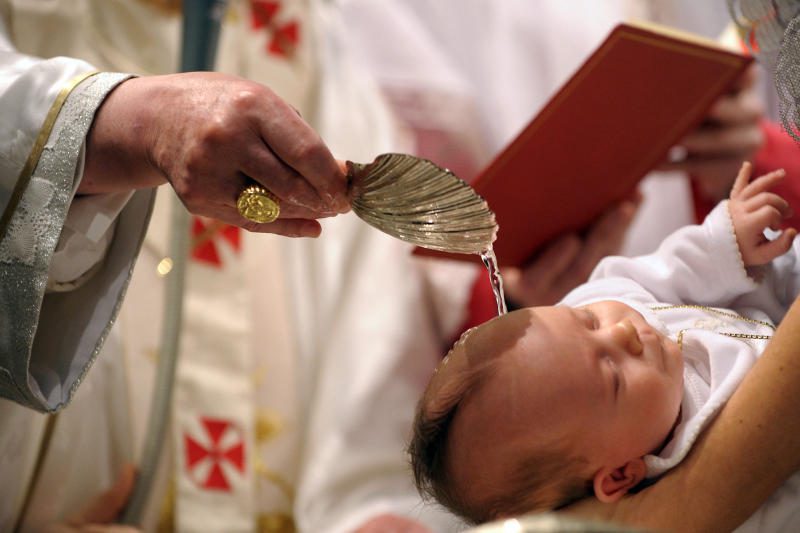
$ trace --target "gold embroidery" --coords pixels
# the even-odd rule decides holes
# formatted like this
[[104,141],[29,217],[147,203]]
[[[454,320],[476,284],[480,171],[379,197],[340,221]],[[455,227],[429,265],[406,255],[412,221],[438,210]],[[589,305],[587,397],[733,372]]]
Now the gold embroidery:
[[704,311],[709,313],[750,323],[765,326],[774,331],[776,329],[774,325],[768,322],[749,318],[730,311],[727,311],[705,306],[689,304],[683,304],[679,305],[668,305],[651,307],[651,310],[655,311],[677,309],[692,309]]
[[260,533],[294,533],[296,529],[292,516],[282,513],[264,513],[257,516],[257,531]]
[[[284,424],[277,414],[265,409],[260,409],[256,411],[255,428],[255,439],[257,446],[262,445],[272,440],[283,431]],[[277,472],[270,469],[260,456],[256,455],[254,462],[254,468],[256,476],[276,486],[290,502],[294,499],[294,489],[290,482],[283,477]]]
[[48,111],[27,159],[21,171],[5,209],[0,220],[0,239],[4,238],[11,219],[18,206],[27,187],[43,150],[62,107],[74,88],[83,81],[99,73],[95,71],[82,74],[68,81],[59,93]]
[[256,415],[255,428],[255,435],[256,443],[262,444],[276,437],[283,430],[283,424],[278,415],[263,409],[259,409]]
[[174,477],[169,480],[168,486],[161,505],[157,526],[156,533],[171,533],[175,531],[175,510],[177,494],[176,493],[176,482]]
[[[775,326],[768,322],[749,318],[730,311],[724,311],[719,309],[698,305],[685,304],[681,305],[671,305],[651,307],[651,310],[656,311],[676,309],[693,309],[734,319],[757,325],[765,326],[775,331]],[[730,332],[715,332],[731,338],[758,340],[767,340],[773,337],[769,335],[750,334]],[[693,328],[687,328],[679,331],[676,341],[680,350],[683,350],[683,337],[685,332]]]

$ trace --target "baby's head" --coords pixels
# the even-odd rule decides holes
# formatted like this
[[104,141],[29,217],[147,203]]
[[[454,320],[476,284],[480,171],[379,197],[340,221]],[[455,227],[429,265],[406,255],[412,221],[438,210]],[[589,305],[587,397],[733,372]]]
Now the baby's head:
[[419,489],[474,523],[540,509],[554,509],[592,492],[603,501],[616,501],[645,477],[643,456],[661,447],[677,420],[682,396],[683,364],[679,346],[654,329],[632,308],[619,302],[607,301],[576,308],[559,306],[523,309],[497,318],[466,333],[443,360],[419,404],[409,451]]

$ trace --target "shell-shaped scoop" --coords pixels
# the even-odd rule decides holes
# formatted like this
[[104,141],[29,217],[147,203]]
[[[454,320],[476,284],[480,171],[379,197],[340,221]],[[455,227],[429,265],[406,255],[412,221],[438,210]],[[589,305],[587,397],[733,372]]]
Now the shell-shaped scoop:
[[449,171],[441,168],[430,161],[405,154],[381,154],[370,164],[348,163],[348,174],[354,195],[352,203],[353,211],[364,221],[387,234],[422,247],[440,251],[459,253],[480,253],[490,247],[497,235],[495,216],[486,203],[468,184]]

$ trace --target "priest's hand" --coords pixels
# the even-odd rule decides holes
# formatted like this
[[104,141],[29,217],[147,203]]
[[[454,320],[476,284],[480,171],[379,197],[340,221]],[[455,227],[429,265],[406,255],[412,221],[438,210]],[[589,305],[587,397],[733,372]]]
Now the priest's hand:
[[558,302],[571,290],[580,284],[586,282],[599,261],[606,256],[619,253],[627,231],[641,202],[641,195],[637,192],[600,216],[583,237],[573,233],[563,235],[557,238],[523,268],[504,268],[502,272],[505,293],[509,300],[522,307],[552,305]]
[[69,518],[62,524],[54,524],[44,529],[46,533],[136,533],[142,531],[138,528],[113,523],[125,506],[131,494],[135,479],[135,468],[131,465],[126,465],[113,486],[95,497],[81,510]]
[[[109,192],[155,186],[169,182],[189,211],[253,231],[276,233],[289,236],[316,236],[322,231],[316,219],[349,211],[345,171],[319,137],[294,109],[267,87],[244,79],[217,73],[200,72],[136,78],[124,82],[108,96],[98,111],[88,138],[85,170],[78,194]],[[265,187],[280,199],[280,218],[272,223],[260,224],[245,219],[236,208],[237,196],[247,185],[256,183]]]
[[667,163],[661,166],[660,170],[675,170],[687,172],[695,179],[703,195],[714,203],[726,198],[730,191],[737,172],[743,161],[752,159],[765,142],[765,136],[759,124],[764,115],[764,108],[756,89],[757,71],[752,66],[739,79],[731,92],[719,98],[714,104],[703,122],[693,131],[688,134],[678,145],[685,153],[685,157],[680,160]]

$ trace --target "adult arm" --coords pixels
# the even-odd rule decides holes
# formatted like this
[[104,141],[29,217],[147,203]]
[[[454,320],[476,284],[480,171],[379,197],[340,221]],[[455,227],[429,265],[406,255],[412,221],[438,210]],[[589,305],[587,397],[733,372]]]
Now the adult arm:
[[603,504],[594,500],[584,500],[564,512],[633,526],[676,531],[722,531],[731,530],[743,523],[785,480],[800,468],[800,416],[796,407],[800,401],[800,303],[799,299],[793,304],[764,353],[716,419],[697,442],[685,461],[652,486],[637,494],[628,496],[616,504]]
[[[112,73],[91,74],[92,66],[70,58],[37,59],[18,53],[7,40],[0,20],[0,114],[5,118],[0,126],[0,211],[0,275],[3,279],[0,294],[0,395],[39,410],[54,410],[66,403],[99,349],[120,302],[145,228],[152,193],[103,197],[102,206],[73,216],[73,195],[82,174],[84,159],[84,143],[95,112],[107,95],[129,75]],[[47,289],[75,289],[67,292],[51,292]],[[116,228],[109,222],[117,218]]]
[[[264,86],[221,74],[199,73],[131,79],[128,74],[94,73],[88,63],[68,58],[37,59],[16,52],[0,26],[0,111],[7,119],[0,127],[0,200],[0,273],[4,281],[0,304],[6,311],[0,327],[0,395],[41,411],[54,411],[67,403],[98,352],[121,303],[147,223],[154,192],[148,188],[168,180],[189,210],[250,229],[296,236],[316,236],[321,229],[316,219],[349,209],[344,172],[319,138],[294,110]],[[254,224],[240,216],[235,205],[237,195],[252,179],[265,185],[282,200],[281,219],[271,224]]]

